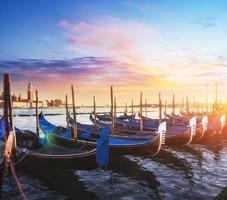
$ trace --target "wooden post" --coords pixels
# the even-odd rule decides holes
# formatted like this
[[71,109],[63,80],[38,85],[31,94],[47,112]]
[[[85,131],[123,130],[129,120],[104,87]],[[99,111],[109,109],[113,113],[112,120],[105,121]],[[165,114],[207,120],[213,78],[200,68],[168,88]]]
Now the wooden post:
[[128,107],[126,102],[125,104],[125,113],[127,116],[128,112]]
[[68,108],[68,97],[69,96],[65,95],[65,104],[66,114],[66,118],[67,128],[69,128],[69,116],[70,114]]
[[77,128],[77,124],[76,113],[75,104],[74,89],[73,85],[71,85],[72,98],[73,110],[73,117],[74,121],[73,132],[73,136],[74,140],[77,140],[78,139]]
[[114,119],[113,112],[113,105],[114,107],[113,102],[113,86],[111,86],[110,89],[111,103],[111,112],[112,126],[112,130],[114,128],[115,124],[114,125],[114,120],[113,117]]
[[96,125],[96,105],[95,96],[93,96],[93,106],[94,120],[94,125]]
[[216,82],[215,87],[215,112],[217,112],[218,108],[218,85]]
[[161,93],[159,93],[159,125],[162,121],[162,104],[161,97]]
[[35,108],[36,114],[36,133],[39,137],[39,124],[38,111],[38,92],[36,89],[35,93],[36,97],[36,110]]
[[117,107],[116,98],[114,96],[114,118],[113,116],[114,123],[115,125],[117,114]]
[[189,104],[188,95],[186,98],[186,112],[187,120],[189,120]]
[[131,106],[131,113],[133,116],[134,112],[133,107],[134,107],[133,102],[133,98],[131,102],[132,103]]
[[173,127],[175,124],[175,94],[173,94],[173,100],[172,104],[173,112]]
[[147,118],[147,99],[145,99],[145,115]]
[[165,120],[166,118],[167,106],[167,100],[165,100]]
[[198,114],[200,110],[199,106],[199,103],[200,102],[196,101],[196,111]]
[[140,131],[143,131],[143,114],[142,101],[142,92],[140,92],[140,116],[141,114],[140,119]]
[[195,117],[196,110],[196,106],[195,97],[193,95],[193,107],[194,115]]
[[9,111],[8,109],[9,107],[9,97],[10,99],[9,88],[10,81],[9,78],[9,74],[4,74],[4,78],[3,83],[4,88],[3,92],[4,98],[4,122],[5,134],[4,138],[5,142],[6,142],[9,135],[9,125],[8,127],[9,121],[9,113],[8,115]]
[[13,105],[11,93],[11,83],[10,78],[9,76],[8,85],[9,85],[8,88],[9,92],[8,90],[9,105],[9,121],[11,125],[11,126],[14,130],[14,126],[13,113]]
[[13,104],[11,94],[11,84],[9,74],[4,74],[4,93],[4,116],[5,134],[4,138],[5,142],[6,142],[10,133],[10,130],[8,125],[10,124],[10,126],[13,130],[13,135],[14,133],[13,140],[12,152],[13,156],[14,156],[16,152],[16,140],[15,131],[13,115]]

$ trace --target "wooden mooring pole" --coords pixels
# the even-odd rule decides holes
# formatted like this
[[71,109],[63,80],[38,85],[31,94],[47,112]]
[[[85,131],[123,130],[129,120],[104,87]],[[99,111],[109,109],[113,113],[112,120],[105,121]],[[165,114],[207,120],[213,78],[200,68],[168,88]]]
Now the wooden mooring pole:
[[65,95],[65,104],[66,114],[66,118],[67,128],[69,128],[69,116],[70,114],[68,108],[68,95]]
[[161,93],[159,93],[159,125],[162,121],[162,106]]
[[115,125],[114,117],[114,113],[112,112],[114,112],[113,108],[114,104],[113,106],[114,102],[113,104],[113,86],[111,86],[110,89],[111,105],[111,115],[112,125],[112,129],[114,129]]
[[142,102],[143,102],[142,99],[142,92],[140,92],[140,131],[143,131],[143,110],[142,105],[143,107]]
[[93,96],[93,107],[94,121],[94,125],[96,125],[96,103],[95,96]]
[[36,133],[39,137],[39,124],[38,111],[38,92],[36,89],[35,93],[36,97],[36,108],[35,106],[36,110],[35,108],[36,112]]
[[73,132],[73,136],[74,140],[77,140],[78,139],[77,128],[77,122],[76,113],[75,104],[74,89],[73,85],[71,85],[72,100],[73,108],[73,117],[74,121]]

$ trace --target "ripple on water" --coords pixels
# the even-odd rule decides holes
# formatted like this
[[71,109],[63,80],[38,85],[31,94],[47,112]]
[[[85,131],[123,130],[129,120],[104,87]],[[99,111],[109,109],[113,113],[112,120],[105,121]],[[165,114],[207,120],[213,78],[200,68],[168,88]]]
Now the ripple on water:
[[[74,191],[75,187],[79,187],[77,181],[72,185],[73,179],[68,183],[67,178],[61,188],[52,186],[55,184],[49,184],[47,180],[42,181],[37,177],[17,171],[29,200],[50,199],[69,199],[65,191],[66,186],[73,193],[71,196],[75,196],[79,193],[86,193],[90,192],[91,194],[85,197],[89,199],[88,197],[95,198],[96,196],[100,199],[156,199],[173,200],[177,199],[184,200],[193,200],[197,199],[212,200],[227,184],[227,142],[218,140],[205,144],[196,144],[175,148],[166,148],[161,151],[159,155],[154,157],[144,156],[125,156],[129,161],[125,161],[123,166],[112,168],[108,170],[78,171],[69,176],[78,176],[80,180],[86,187],[82,187]],[[35,130],[35,117],[15,117],[15,124],[18,128]],[[17,190],[12,189],[12,183],[5,182],[2,189],[2,199],[20,199]],[[64,114],[58,116],[47,116],[48,120],[57,125],[66,125]],[[45,109],[44,113],[65,113],[64,109]],[[89,115],[78,115],[78,121],[85,123],[90,123],[88,119]],[[34,110],[15,110],[15,114],[23,114],[34,113]],[[63,180],[53,176],[54,182]],[[88,112],[91,110],[83,108],[82,111]]]
[[88,191],[95,193],[100,199],[119,199],[123,200],[134,199],[153,199],[153,193],[146,182],[147,181],[135,181],[134,179],[127,177],[123,176],[123,175],[110,170],[95,170],[93,171],[76,171],[75,174],[80,177],[80,181],[83,181],[86,186]]

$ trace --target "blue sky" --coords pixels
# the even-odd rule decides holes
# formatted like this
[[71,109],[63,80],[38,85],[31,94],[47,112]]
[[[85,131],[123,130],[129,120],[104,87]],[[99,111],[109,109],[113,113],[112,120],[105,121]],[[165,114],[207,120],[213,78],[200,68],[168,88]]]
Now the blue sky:
[[[75,77],[81,85],[81,91],[92,91],[87,83],[91,82],[98,87],[101,86],[106,87],[113,83],[118,89],[124,91],[128,90],[136,92],[143,90],[150,92],[158,90],[163,91],[175,90],[184,95],[182,86],[199,95],[204,89],[204,85],[209,85],[210,91],[213,89],[212,80],[222,85],[226,84],[227,53],[227,25],[227,1],[221,0],[160,0],[138,1],[134,0],[112,1],[39,0],[0,0],[0,71],[13,73],[14,80],[19,83],[15,91],[19,91],[19,86],[24,85],[23,79],[28,78],[29,72],[34,83],[40,80],[48,80],[53,89],[51,94],[44,89],[44,94],[49,94],[51,98],[57,96],[57,89],[64,93],[69,78]],[[79,62],[87,63],[87,57],[91,58],[88,64],[78,68]],[[64,86],[53,86],[60,80]],[[25,67],[27,74],[22,73]],[[122,80],[116,82],[116,77]],[[60,70],[64,71],[63,77]]]

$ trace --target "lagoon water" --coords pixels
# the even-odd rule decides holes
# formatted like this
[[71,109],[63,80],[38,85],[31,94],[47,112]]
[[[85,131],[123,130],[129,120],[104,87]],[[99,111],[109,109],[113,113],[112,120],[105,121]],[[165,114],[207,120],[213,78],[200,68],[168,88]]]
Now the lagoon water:
[[[164,148],[156,157],[146,156],[119,156],[119,161],[113,166],[106,170],[99,170],[85,171],[81,170],[52,168],[45,166],[41,168],[35,169],[31,174],[22,169],[17,171],[18,176],[24,188],[27,198],[32,200],[73,199],[80,199],[84,200],[95,199],[101,199],[105,200],[109,199],[118,200],[144,199],[183,200],[210,200],[215,198],[227,184],[227,142],[223,140],[218,141],[211,141],[207,144],[195,144],[174,148]],[[10,178],[3,185],[0,199],[21,199],[15,184]],[[15,125],[19,128],[24,129],[35,130],[35,117],[21,117],[15,116]],[[47,119],[57,125],[65,125],[65,115],[58,115],[54,116],[46,116]],[[44,109],[43,113],[65,113],[64,109]],[[78,121],[85,123],[89,123],[89,115],[78,115]],[[14,110],[14,115],[23,114],[34,113],[34,110],[19,110]],[[157,114],[156,110],[152,110],[147,116],[155,117]],[[79,109],[79,112],[86,112],[91,111],[87,108],[83,109]]]

